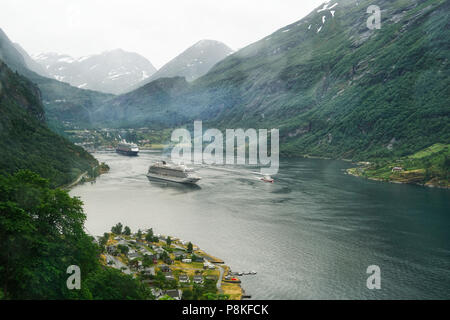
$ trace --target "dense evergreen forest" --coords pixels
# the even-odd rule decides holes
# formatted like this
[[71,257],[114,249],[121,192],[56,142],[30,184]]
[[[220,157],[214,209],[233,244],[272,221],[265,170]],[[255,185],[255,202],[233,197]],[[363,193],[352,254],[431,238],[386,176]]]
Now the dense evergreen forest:
[[[0,175],[0,299],[148,299],[152,298],[150,290],[139,281],[117,270],[101,265],[99,258],[101,248],[84,230],[85,215],[82,208],[82,203],[79,199],[70,197],[66,191],[51,188],[49,181],[30,171],[22,170],[13,175]],[[69,265],[78,265],[81,271],[81,290],[68,290],[66,283],[69,276],[66,271]]]
[[[46,123],[39,89],[27,79],[12,71],[0,60],[0,218],[0,299],[143,299],[152,298],[149,289],[131,277],[111,268],[102,266],[99,259],[101,249],[84,230],[85,215],[82,208],[82,203],[79,199],[70,197],[67,192],[54,187],[69,183],[82,173],[98,165],[97,161],[87,152],[49,130]],[[68,290],[66,283],[68,276],[67,267],[71,265],[77,265],[81,268],[82,290]]]
[[75,145],[69,141],[53,132],[47,127],[39,89],[27,79],[10,70],[8,66],[0,60],[0,163],[1,173],[13,173],[20,169],[29,169],[50,180],[50,185],[54,187],[64,185],[73,181],[82,173],[90,170],[98,164],[97,160],[82,148]]

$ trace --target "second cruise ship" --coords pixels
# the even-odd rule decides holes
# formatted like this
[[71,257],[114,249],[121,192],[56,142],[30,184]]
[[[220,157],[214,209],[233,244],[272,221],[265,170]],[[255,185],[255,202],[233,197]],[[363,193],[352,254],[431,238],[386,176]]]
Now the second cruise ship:
[[137,156],[139,152],[139,149],[137,145],[133,143],[130,143],[123,142],[119,143],[116,149],[116,152],[124,155],[131,156]]

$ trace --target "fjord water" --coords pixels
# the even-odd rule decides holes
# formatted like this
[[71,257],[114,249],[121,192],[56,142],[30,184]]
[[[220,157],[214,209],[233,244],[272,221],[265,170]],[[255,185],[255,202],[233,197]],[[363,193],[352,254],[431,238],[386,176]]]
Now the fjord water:
[[[150,163],[161,158],[161,154],[143,151],[138,157],[132,158],[106,152],[94,153],[96,158],[107,163],[111,168],[110,172],[98,178],[96,183],[76,186],[70,195],[81,196],[87,216],[86,228],[92,235],[101,235],[118,222],[131,227],[133,231],[152,227],[156,233],[167,234],[191,241],[209,253],[222,259],[235,271],[257,271],[258,275],[241,277],[247,293],[258,299],[450,299],[450,191],[416,186],[391,184],[365,180],[346,175],[345,171],[351,164],[342,161],[299,159],[281,161],[279,174],[274,177],[276,182],[272,184],[261,182],[255,168],[239,167],[202,166],[197,168],[202,180],[197,188],[148,181],[145,175]],[[366,286],[366,270],[369,265],[378,265],[381,269],[381,290],[369,290]]]

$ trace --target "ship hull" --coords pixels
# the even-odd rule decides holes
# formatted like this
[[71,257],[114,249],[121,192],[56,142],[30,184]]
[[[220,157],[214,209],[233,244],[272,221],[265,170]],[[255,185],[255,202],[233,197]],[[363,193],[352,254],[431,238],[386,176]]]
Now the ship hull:
[[188,177],[186,178],[180,178],[176,177],[159,175],[157,174],[147,173],[147,178],[150,180],[160,181],[173,182],[183,184],[191,184],[189,185],[195,184],[201,179],[199,178]]
[[116,149],[116,151],[119,155],[120,154],[128,156],[138,156],[139,151],[128,151]]

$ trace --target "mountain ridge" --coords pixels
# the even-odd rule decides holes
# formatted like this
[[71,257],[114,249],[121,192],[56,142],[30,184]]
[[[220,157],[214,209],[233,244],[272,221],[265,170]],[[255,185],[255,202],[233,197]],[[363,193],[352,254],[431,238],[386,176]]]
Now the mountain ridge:
[[133,89],[136,89],[160,78],[181,77],[185,77],[187,81],[191,82],[204,75],[217,63],[233,52],[233,50],[225,44],[216,40],[204,39],[197,42],[179,54],[164,65],[150,77],[134,86]]
[[85,90],[73,87],[68,84],[41,75],[29,69],[24,58],[15,45],[8,37],[0,27],[0,59],[6,63],[8,67],[37,84],[40,89],[49,126],[55,131],[61,133],[66,125],[73,126],[90,126],[90,115],[95,106],[112,97],[112,95],[102,93],[90,90]]
[[89,89],[105,93],[114,94],[119,94],[124,93],[141,81],[150,77],[156,72],[156,68],[144,57],[136,53],[126,51],[122,49],[114,49],[91,55],[78,58],[74,58],[68,55],[51,52],[34,55],[33,58],[43,69],[44,67],[49,76],[59,81],[68,83],[75,87],[82,89]]
[[15,47],[22,56],[24,59],[25,64],[28,69],[44,77],[49,77],[49,76],[45,69],[33,60],[33,59],[23,48],[20,44],[16,43],[13,43]]
[[[302,19],[278,30],[272,34],[232,54],[218,63],[206,74],[185,87],[181,96],[177,93],[159,102],[149,102],[148,108],[144,108],[145,101],[152,101],[152,94],[140,91],[129,92],[127,97],[135,96],[132,100],[139,101],[139,108],[128,101],[118,102],[108,111],[117,115],[126,104],[127,115],[139,119],[139,125],[154,123],[151,115],[154,110],[163,110],[177,119],[203,120],[209,125],[224,129],[232,127],[280,128],[281,150],[287,155],[308,155],[358,159],[401,156],[450,139],[448,124],[449,113],[444,102],[449,97],[448,50],[448,2],[440,0],[391,1],[381,0],[378,4],[383,10],[382,29],[369,30],[365,22],[369,17],[366,11],[372,3],[368,1],[328,1]],[[179,125],[168,117],[162,120],[158,115],[158,123],[165,119],[167,126]],[[108,120],[108,114],[96,115],[96,119],[102,118]],[[116,126],[124,119],[115,118]]]

